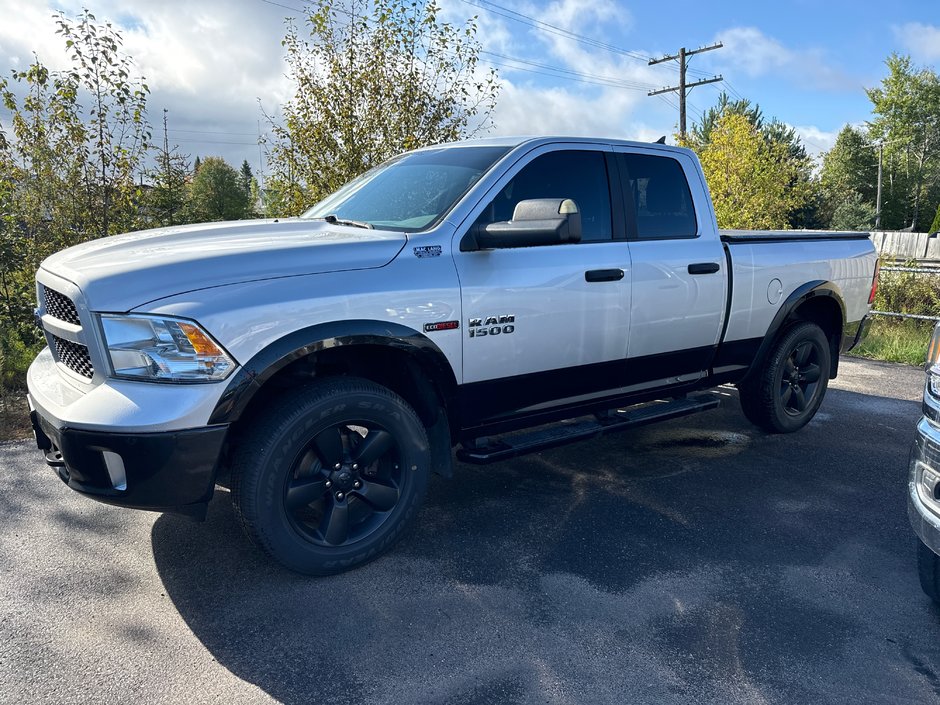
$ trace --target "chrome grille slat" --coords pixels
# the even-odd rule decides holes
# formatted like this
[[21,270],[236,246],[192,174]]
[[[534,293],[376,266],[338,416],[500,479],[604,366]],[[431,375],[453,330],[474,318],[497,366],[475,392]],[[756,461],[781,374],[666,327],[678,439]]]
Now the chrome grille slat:
[[66,296],[50,288],[43,286],[44,304],[45,312],[52,317],[74,325],[81,325],[76,307],[72,300]]
[[940,469],[940,447],[930,439],[921,435],[919,437],[924,451],[924,455],[928,465],[932,468],[936,469]]
[[56,356],[64,365],[77,374],[90,380],[94,374],[94,368],[92,364],[87,346],[64,339],[54,335],[50,334],[55,347]]

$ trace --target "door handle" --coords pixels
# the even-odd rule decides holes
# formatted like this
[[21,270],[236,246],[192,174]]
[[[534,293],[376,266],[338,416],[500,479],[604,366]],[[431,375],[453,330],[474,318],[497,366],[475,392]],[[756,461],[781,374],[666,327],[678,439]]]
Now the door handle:
[[692,275],[709,274],[718,272],[721,266],[717,263],[707,262],[705,263],[696,263],[688,265],[688,273]]
[[624,278],[624,271],[621,269],[599,269],[597,270],[589,270],[585,272],[585,281],[590,282],[618,281]]

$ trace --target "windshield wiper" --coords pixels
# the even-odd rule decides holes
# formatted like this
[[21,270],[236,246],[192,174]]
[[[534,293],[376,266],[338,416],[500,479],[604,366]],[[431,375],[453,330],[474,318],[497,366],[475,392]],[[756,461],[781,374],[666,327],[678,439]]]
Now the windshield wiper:
[[349,226],[358,227],[368,229],[374,229],[373,225],[367,222],[352,220],[340,219],[334,214],[329,214],[323,217],[322,219],[331,224],[335,224]]

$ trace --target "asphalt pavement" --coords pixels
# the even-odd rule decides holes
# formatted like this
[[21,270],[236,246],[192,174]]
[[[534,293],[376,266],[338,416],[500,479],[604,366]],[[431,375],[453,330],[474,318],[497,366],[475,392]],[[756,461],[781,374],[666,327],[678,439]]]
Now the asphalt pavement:
[[0,445],[0,703],[434,703],[444,705],[487,703],[940,703],[940,612],[920,591],[905,504],[907,462],[924,376],[915,368],[848,359],[813,423],[795,435],[766,436],[742,419],[733,389],[722,389],[722,409],[485,467],[458,465],[454,480],[435,478],[417,526],[389,555],[347,574],[322,580],[296,576],[271,563],[243,537],[234,520],[229,495],[220,489],[205,522],[102,506],[67,489],[28,441]]

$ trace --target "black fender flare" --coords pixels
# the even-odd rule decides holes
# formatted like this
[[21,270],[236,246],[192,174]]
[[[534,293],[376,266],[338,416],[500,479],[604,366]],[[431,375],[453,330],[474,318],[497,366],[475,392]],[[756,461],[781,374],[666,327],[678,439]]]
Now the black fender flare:
[[422,369],[430,370],[434,378],[429,380],[438,387],[448,408],[455,408],[457,384],[453,370],[447,358],[437,345],[421,332],[397,323],[365,319],[329,322],[302,328],[277,339],[258,352],[237,370],[216,405],[209,419],[208,424],[231,423],[238,419],[265,382],[290,363],[322,350],[357,345],[387,346],[407,353]]
[[[842,325],[845,321],[846,315],[846,309],[844,301],[836,285],[830,281],[814,280],[797,287],[786,299],[776,313],[743,380],[745,382],[755,374],[786,324],[790,321],[794,312],[802,305],[808,301],[818,297],[827,297],[833,299],[838,305],[842,316],[836,331],[841,338]],[[831,377],[835,377],[838,367],[838,354],[841,340],[837,340],[831,363]]]

